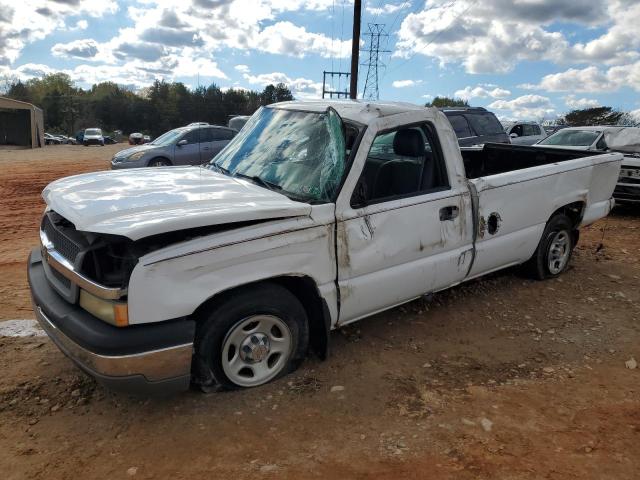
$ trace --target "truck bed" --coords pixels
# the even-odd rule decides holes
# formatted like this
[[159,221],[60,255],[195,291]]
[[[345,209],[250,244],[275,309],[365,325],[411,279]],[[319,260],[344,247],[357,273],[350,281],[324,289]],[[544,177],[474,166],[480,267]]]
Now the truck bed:
[[460,148],[462,155],[467,178],[472,179],[533,167],[558,163],[590,156],[598,155],[598,152],[569,149],[548,148],[508,144],[488,143],[481,147]]

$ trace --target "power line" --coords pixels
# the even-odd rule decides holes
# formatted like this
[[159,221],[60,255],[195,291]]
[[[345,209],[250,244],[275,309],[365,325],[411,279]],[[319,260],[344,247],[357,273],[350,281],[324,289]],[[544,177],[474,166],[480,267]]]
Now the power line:
[[367,74],[363,94],[363,98],[377,100],[379,99],[379,69],[384,68],[384,64],[380,61],[380,55],[390,51],[380,47],[381,38],[386,40],[389,36],[384,29],[384,24],[374,23],[368,23],[369,32],[365,34],[369,39],[369,48],[362,51],[369,53],[368,61],[362,64],[367,67]]

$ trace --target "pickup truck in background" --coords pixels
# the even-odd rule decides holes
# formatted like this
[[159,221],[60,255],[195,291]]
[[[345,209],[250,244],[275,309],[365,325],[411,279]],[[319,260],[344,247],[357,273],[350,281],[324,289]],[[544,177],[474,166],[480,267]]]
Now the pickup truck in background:
[[512,144],[525,145],[532,145],[546,138],[547,134],[544,128],[539,123],[533,122],[517,122],[506,126],[505,131],[509,135]]
[[58,347],[88,373],[111,387],[128,391],[165,392],[186,389],[191,384],[210,390],[259,386],[295,369],[311,347],[321,358],[327,355],[329,331],[422,296],[513,265],[524,264],[533,278],[544,279],[560,275],[567,267],[581,227],[607,215],[613,206],[612,195],[623,155],[500,144],[461,150],[453,128],[442,112],[402,103],[343,101],[292,101],[261,108],[221,153],[205,166],[85,174],[54,181],[42,193],[47,205],[40,231],[41,247],[32,251],[27,266],[36,318]]

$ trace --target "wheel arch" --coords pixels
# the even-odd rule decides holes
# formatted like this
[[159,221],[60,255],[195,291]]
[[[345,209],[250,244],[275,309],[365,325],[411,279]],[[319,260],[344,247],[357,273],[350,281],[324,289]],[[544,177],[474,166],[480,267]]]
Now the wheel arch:
[[579,200],[564,205],[556,209],[549,217],[550,219],[559,214],[563,214],[569,218],[572,222],[574,229],[577,229],[581,222],[585,211],[586,205],[586,201]]
[[199,323],[205,317],[204,313],[230,298],[235,293],[240,290],[250,289],[259,285],[271,283],[279,285],[290,291],[300,302],[305,310],[309,323],[309,344],[314,353],[322,360],[326,359],[328,355],[331,320],[331,315],[326,300],[322,297],[315,281],[310,277],[303,275],[283,275],[264,279],[237,286],[218,292],[198,306],[191,316]]
[[171,166],[175,165],[173,163],[167,156],[163,155],[158,155],[151,158],[151,159],[147,161],[147,166],[151,166],[149,165],[154,161],[159,160],[163,160],[167,161],[170,166]]

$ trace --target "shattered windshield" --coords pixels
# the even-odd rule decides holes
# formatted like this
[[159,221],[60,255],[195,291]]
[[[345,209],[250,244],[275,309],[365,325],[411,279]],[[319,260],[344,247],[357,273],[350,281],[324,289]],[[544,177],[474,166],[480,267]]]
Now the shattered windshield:
[[250,180],[266,188],[270,188],[297,200],[319,203],[332,201],[340,183],[345,167],[345,144],[341,118],[331,109],[320,113],[293,111],[275,108],[263,107],[252,116],[243,129],[229,144],[226,148],[209,163],[208,168]]

